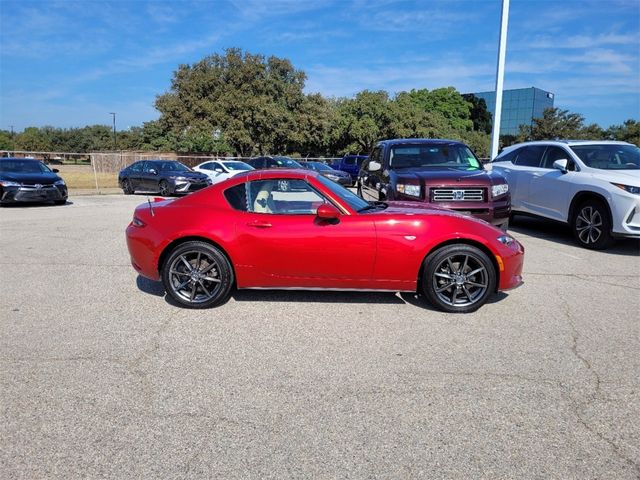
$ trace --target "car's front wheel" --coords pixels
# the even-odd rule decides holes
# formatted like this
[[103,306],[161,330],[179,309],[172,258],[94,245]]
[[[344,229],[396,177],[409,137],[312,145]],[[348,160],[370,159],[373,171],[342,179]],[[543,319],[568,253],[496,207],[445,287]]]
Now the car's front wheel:
[[422,285],[423,292],[427,298],[434,306],[443,311],[455,313],[466,313],[475,311],[483,305],[495,290],[497,277],[494,265],[485,253],[477,247],[465,244],[453,244],[439,248],[426,258],[423,270]]
[[122,186],[123,193],[126,195],[130,195],[134,193],[134,190],[129,180],[127,179],[123,179],[121,184]]
[[228,298],[234,282],[233,270],[226,256],[217,248],[205,242],[191,241],[180,245],[170,253],[162,268],[161,276],[166,291],[172,299],[182,306],[199,309],[212,307],[225,302]]
[[572,229],[575,238],[581,246],[589,249],[600,250],[605,249],[612,244],[611,227],[611,222],[608,210],[602,202],[594,199],[590,199],[582,203],[576,210],[572,222]]
[[162,179],[159,183],[159,194],[162,196],[166,196],[164,197],[171,195],[171,192],[170,187],[167,181]]

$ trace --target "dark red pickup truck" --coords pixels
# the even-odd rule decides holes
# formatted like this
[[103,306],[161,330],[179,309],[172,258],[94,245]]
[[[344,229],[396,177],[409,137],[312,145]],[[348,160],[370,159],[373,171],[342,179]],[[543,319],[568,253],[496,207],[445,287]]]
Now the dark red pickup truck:
[[477,217],[503,229],[507,230],[511,206],[509,189],[506,179],[499,173],[486,170],[468,146],[460,142],[450,140],[422,139],[397,139],[382,141],[378,143],[362,166],[358,175],[357,184],[358,193],[363,199],[371,201],[400,200],[418,201],[450,209]]

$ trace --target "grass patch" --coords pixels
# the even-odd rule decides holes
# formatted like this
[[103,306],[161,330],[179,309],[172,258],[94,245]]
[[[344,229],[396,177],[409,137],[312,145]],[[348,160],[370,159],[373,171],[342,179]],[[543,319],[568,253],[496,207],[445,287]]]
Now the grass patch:
[[[90,165],[52,165],[52,168],[57,168],[59,171],[58,175],[64,179],[69,189],[95,189],[96,186],[93,169]],[[109,188],[118,187],[117,177],[117,173],[103,173],[97,172],[98,188]]]

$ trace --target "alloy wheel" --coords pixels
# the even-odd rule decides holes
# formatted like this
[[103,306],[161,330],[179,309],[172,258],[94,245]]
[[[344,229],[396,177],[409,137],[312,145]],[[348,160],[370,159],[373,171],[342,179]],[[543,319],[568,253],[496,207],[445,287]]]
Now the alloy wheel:
[[162,196],[168,196],[170,195],[169,186],[166,181],[162,180],[159,184],[159,194]]
[[598,210],[591,205],[587,205],[582,208],[576,218],[575,227],[579,240],[586,245],[595,244],[601,237],[603,229],[603,221],[602,216]]
[[174,293],[184,301],[194,304],[199,304],[207,302],[217,295],[221,285],[222,279],[220,273],[220,267],[213,255],[202,251],[187,251],[174,258],[169,267],[169,284]]
[[435,268],[433,279],[434,292],[443,303],[452,307],[466,307],[474,304],[483,298],[489,287],[489,275],[486,268],[479,258],[470,252],[456,253],[445,257]]

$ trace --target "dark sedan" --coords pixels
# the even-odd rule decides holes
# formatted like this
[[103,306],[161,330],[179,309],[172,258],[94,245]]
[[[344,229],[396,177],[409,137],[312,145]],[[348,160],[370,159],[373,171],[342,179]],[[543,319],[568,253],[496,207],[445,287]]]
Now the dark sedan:
[[0,204],[24,202],[53,202],[57,204],[64,204],[68,197],[67,187],[63,179],[57,175],[58,169],[52,170],[42,162],[34,159],[14,158],[0,158]]
[[351,176],[347,173],[333,168],[321,162],[313,161],[303,161],[299,163],[305,168],[313,170],[333,181],[343,186],[352,186],[352,181]]
[[119,184],[125,194],[132,194],[137,191],[156,192],[163,196],[167,196],[175,194],[184,194],[204,188],[211,185],[211,181],[207,175],[202,173],[193,171],[183,164],[177,161],[165,160],[147,160],[136,162],[120,171],[118,179]]

